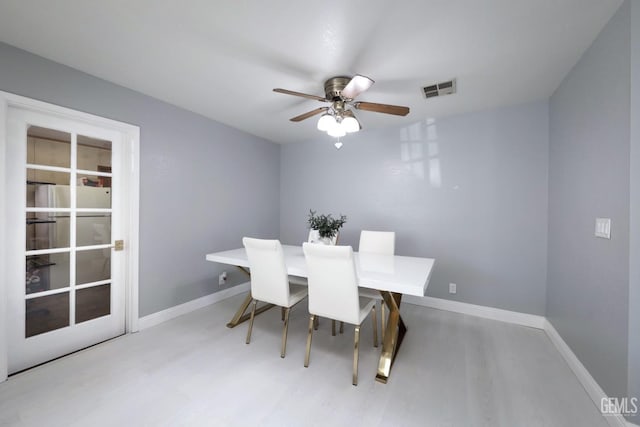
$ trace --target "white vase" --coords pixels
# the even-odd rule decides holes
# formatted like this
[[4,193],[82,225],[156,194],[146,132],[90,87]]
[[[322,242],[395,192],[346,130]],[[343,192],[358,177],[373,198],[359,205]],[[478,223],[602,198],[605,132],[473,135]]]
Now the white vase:
[[320,237],[319,232],[318,230],[311,229],[309,233],[309,237],[308,239],[309,243],[321,244],[328,245],[335,245],[335,237],[333,238],[324,237]]

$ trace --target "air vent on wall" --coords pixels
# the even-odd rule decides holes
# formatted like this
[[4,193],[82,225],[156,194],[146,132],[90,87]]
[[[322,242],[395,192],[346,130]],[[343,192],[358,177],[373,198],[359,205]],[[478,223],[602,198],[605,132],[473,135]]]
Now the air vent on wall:
[[456,93],[456,79],[453,79],[449,81],[442,82],[428,86],[422,88],[424,94],[426,98],[430,98],[440,96],[452,94]]

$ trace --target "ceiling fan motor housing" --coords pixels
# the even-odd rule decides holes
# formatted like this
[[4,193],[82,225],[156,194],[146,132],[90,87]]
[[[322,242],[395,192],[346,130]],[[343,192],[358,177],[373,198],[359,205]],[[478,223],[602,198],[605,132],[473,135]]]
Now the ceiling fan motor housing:
[[349,82],[351,79],[351,77],[343,76],[337,76],[329,79],[325,82],[324,87],[327,100],[332,101],[341,100],[341,92]]

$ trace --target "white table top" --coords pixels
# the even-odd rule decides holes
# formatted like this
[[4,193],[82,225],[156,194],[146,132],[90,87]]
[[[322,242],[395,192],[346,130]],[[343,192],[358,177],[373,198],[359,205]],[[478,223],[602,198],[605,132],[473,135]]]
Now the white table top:
[[[435,260],[430,258],[385,255],[358,253],[354,253],[357,271],[361,287],[400,293],[408,295],[424,296],[432,271]],[[289,275],[304,277],[308,276],[305,258],[301,246],[282,245],[286,264]],[[247,255],[244,248],[206,254],[206,260],[219,263],[245,267],[249,267]]]

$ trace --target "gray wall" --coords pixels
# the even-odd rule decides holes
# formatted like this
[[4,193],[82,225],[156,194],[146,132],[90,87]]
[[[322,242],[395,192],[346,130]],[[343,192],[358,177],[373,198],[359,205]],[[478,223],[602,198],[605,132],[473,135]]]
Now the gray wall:
[[[631,83],[630,116],[631,123],[630,132],[630,166],[631,170],[630,189],[630,265],[629,316],[629,350],[628,354],[629,364],[628,387],[628,396],[640,398],[640,4],[636,2],[630,5],[631,9],[630,17],[631,21],[631,45],[630,49],[631,59]],[[632,418],[633,422],[640,425],[640,414]]]
[[[366,131],[367,113],[360,114],[366,130],[344,138],[344,148],[336,151],[328,137],[281,147],[146,96],[0,43],[0,89],[141,126],[140,315],[146,315],[219,290],[216,277],[223,267],[204,262],[204,253],[238,246],[242,235],[275,237],[279,228],[284,243],[298,244],[306,238],[306,216],[310,208],[323,212],[344,213],[350,217],[341,235],[341,243],[356,246],[360,229],[396,230],[398,254],[436,257],[437,263],[427,295],[530,313],[545,314],[607,393],[612,396],[640,396],[640,253],[640,221],[629,222],[640,210],[640,6],[624,4],[549,101],[434,120],[419,117],[412,126]],[[592,237],[596,215],[613,218],[612,240],[608,241]],[[232,270],[228,287],[246,279]],[[458,283],[458,295],[447,294],[448,282]]]
[[[548,145],[548,104],[544,101],[524,105],[434,120],[418,117],[412,126],[366,131],[367,113],[359,114],[365,130],[343,138],[344,145],[339,151],[334,148],[330,137],[322,136],[315,140],[283,146],[281,150],[281,238],[285,243],[298,244],[307,238],[306,218],[310,208],[322,213],[347,214],[348,220],[340,235],[340,243],[357,247],[360,229],[391,230],[396,231],[396,252],[401,255],[428,256],[438,260],[426,295],[530,313],[544,314],[545,307]],[[447,294],[450,281],[458,285],[458,294]]]
[[[547,317],[596,380],[610,396],[622,397],[627,395],[627,355],[629,259],[629,152],[630,34],[629,5],[627,1],[618,11],[550,98],[550,141]],[[612,219],[611,241],[594,237],[595,217],[607,217]]]
[[[203,260],[206,253],[240,246],[242,235],[277,236],[279,224],[279,146],[165,103],[20,50],[0,43],[0,90],[14,93],[140,126],[141,130],[140,226],[140,315],[144,316],[191,300],[219,290],[216,275],[224,268]],[[247,280],[241,273],[230,270],[229,286]]]

